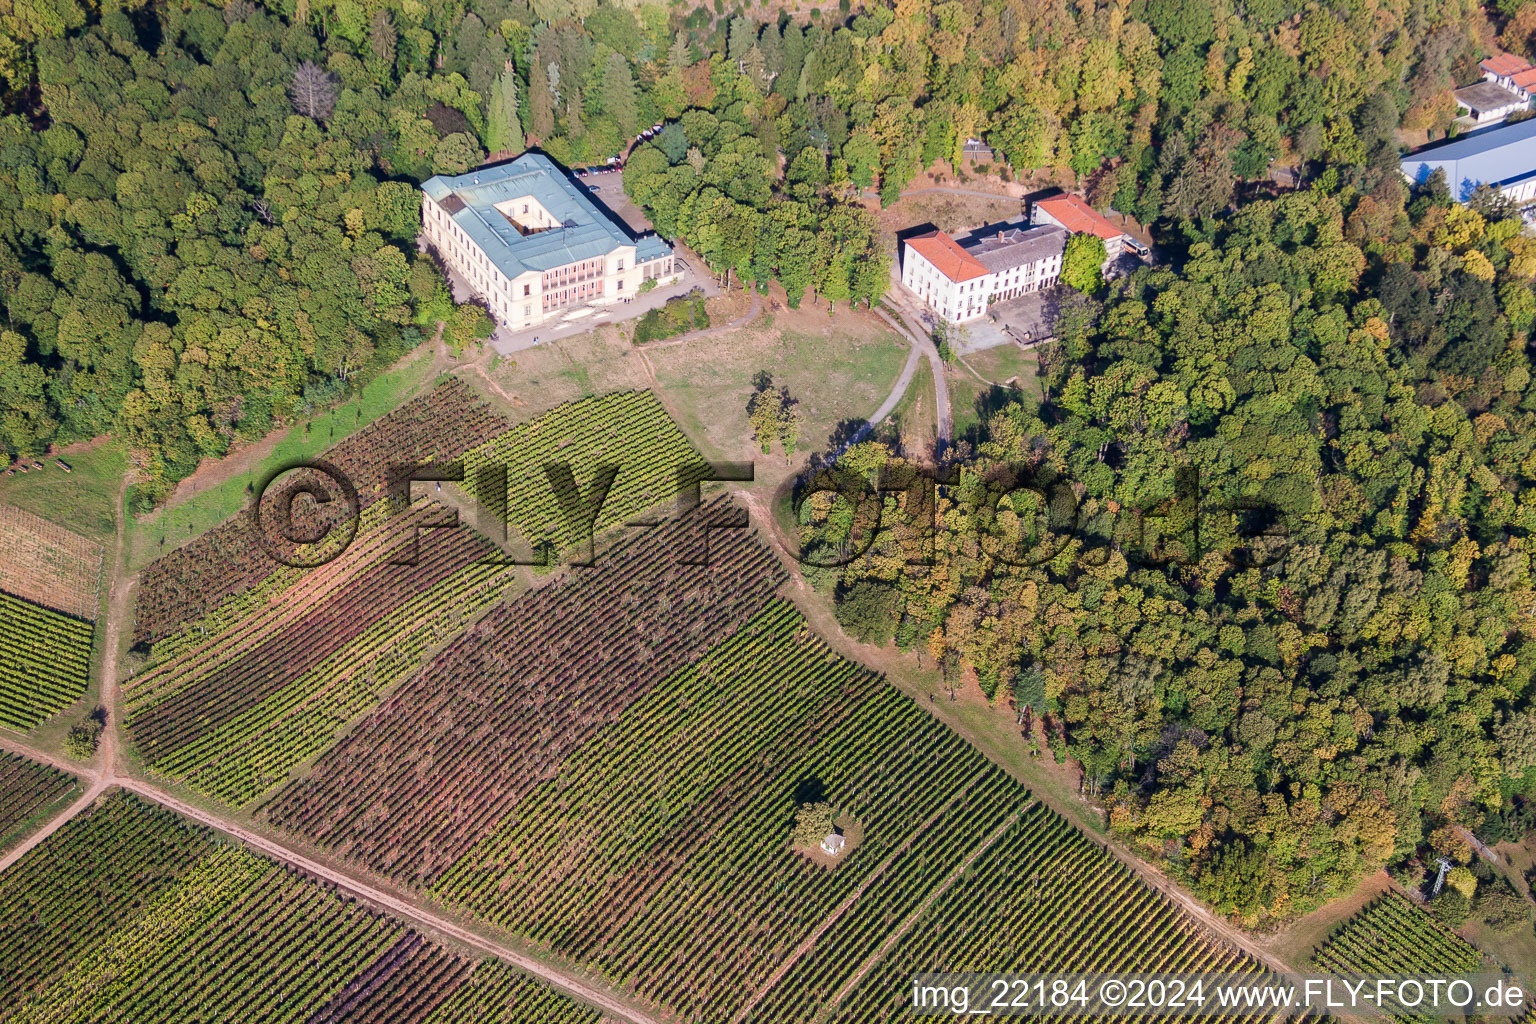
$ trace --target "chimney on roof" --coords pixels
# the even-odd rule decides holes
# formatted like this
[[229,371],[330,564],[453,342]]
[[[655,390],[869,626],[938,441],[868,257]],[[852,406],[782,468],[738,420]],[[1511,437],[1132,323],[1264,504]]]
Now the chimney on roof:
[[997,233],[997,242],[1001,244],[1004,240],[1004,234],[1000,229]]

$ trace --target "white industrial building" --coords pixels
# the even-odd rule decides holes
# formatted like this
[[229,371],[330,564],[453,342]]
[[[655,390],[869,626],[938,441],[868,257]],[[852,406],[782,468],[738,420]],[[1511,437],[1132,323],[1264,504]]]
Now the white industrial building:
[[1443,173],[1452,198],[1461,202],[1468,201],[1479,186],[1489,186],[1521,205],[1536,200],[1536,117],[1512,124],[1482,130],[1448,142],[1427,147],[1406,155],[1400,161],[1401,172],[1412,184],[1423,185],[1437,170]]

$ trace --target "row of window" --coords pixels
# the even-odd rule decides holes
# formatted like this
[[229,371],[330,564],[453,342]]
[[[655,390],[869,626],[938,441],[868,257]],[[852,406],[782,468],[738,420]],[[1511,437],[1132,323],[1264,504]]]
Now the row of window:
[[[582,283],[573,287],[545,292],[543,296],[543,310],[561,307],[570,303],[598,297],[603,294],[603,282],[600,280],[588,283]],[[624,284],[620,280],[618,286],[621,291]]]
[[[1001,286],[1005,287],[1036,276],[1047,274],[1059,269],[1060,257],[1047,260],[1042,260],[1012,268],[1001,275],[991,275],[992,279],[980,278],[959,284],[956,290],[959,294],[967,295]],[[938,285],[941,278],[944,283],[953,285],[949,278],[943,277],[929,264],[918,265],[914,261],[913,288],[919,291],[923,285],[931,287]]]
[[[580,301],[594,299],[603,295],[602,267],[604,260],[599,258],[547,272],[543,275],[542,306],[545,311]],[[495,292],[487,272],[495,266],[441,208],[433,203],[427,206],[431,219],[448,230],[446,238],[441,230],[430,233],[438,236],[448,252],[456,257],[468,257],[453,260],[472,286],[489,296]],[[665,257],[638,264],[645,281],[671,272],[671,257]],[[532,322],[533,304],[525,302],[523,316],[525,324]],[[502,292],[509,300],[513,283],[502,276]],[[531,298],[531,284],[523,283],[523,298]],[[618,258],[614,269],[624,271],[624,259]],[[622,292],[625,286],[622,278],[616,281],[616,291]],[[498,306],[510,312],[510,305],[497,302]],[[462,241],[462,248],[455,241]]]
[[[545,288],[556,288],[595,276],[600,276],[603,272],[603,259],[591,259],[546,272],[542,277]],[[617,271],[623,271],[624,262],[622,258],[617,261]]]

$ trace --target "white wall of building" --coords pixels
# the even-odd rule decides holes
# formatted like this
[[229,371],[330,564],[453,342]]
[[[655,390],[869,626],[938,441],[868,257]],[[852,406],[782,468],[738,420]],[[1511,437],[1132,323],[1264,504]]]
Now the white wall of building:
[[[422,195],[423,237],[449,267],[485,301],[494,318],[514,330],[534,326],[563,315],[573,307],[611,304],[636,295],[644,279],[655,279],[664,284],[681,278],[672,254],[637,266],[635,245],[620,245],[607,254],[546,271],[525,271],[510,280],[433,198]],[[526,223],[536,223],[543,207],[523,213],[522,200],[516,200],[518,218],[527,217]]]
[[1524,204],[1536,200],[1536,175],[1532,175],[1510,183],[1501,188],[1500,191],[1517,203]]
[[955,282],[939,270],[925,257],[910,246],[906,244],[903,262],[902,283],[940,316],[951,322],[958,323],[978,318],[985,313],[986,295],[969,286],[975,282]]
[[1514,113],[1523,109],[1528,105],[1517,98],[1512,98],[1512,102],[1504,106],[1486,110],[1480,110],[1475,112],[1467,105],[1458,101],[1458,116],[1471,120],[1474,125],[1481,126],[1496,123],[1505,119]]
[[1528,104],[1532,97],[1531,91],[1515,84],[1513,74],[1505,75],[1499,75],[1491,71],[1484,69],[1483,76],[1484,80],[1494,83],[1510,91],[1521,101],[1518,106],[1522,107]]
[[1048,258],[994,273],[990,278],[993,297],[998,300],[1009,299],[1055,285],[1059,279],[1063,260],[1063,253]]
[[910,244],[904,243],[901,282],[940,317],[951,323],[962,323],[978,319],[985,315],[990,302],[1014,297],[1054,285],[1060,277],[1062,256],[1058,254],[1036,262],[960,282],[953,281]]
[[907,244],[903,264],[903,284],[916,294],[939,315],[950,322],[959,323],[976,319],[985,314],[988,294],[981,285],[987,278],[978,278],[964,282],[955,282],[939,270],[923,255]]

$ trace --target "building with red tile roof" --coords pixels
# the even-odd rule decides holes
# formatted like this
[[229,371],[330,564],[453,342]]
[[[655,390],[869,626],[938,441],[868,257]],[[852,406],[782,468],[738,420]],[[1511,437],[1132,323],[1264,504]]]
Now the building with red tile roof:
[[1536,68],[1529,61],[1509,53],[1497,53],[1480,62],[1484,80],[1456,90],[1454,95],[1461,112],[1457,123],[1464,129],[1482,128],[1502,121],[1512,114],[1528,109],[1536,92]]
[[927,260],[941,274],[954,283],[961,283],[985,276],[988,272],[987,267],[968,253],[946,233],[936,230],[907,239],[909,249]]
[[1075,234],[1093,234],[1104,240],[1111,259],[1120,253],[1126,232],[1100,214],[1081,198],[1073,194],[1065,193],[1061,195],[1038,201],[1034,205],[1034,219],[1058,225]]
[[956,324],[984,316],[990,303],[1053,286],[1059,278],[1068,233],[1056,226],[1029,226],[990,230],[972,235],[963,244],[936,229],[904,240],[901,282],[941,318]]
[[1512,54],[1506,53],[1498,53],[1482,61],[1480,67],[1487,74],[1491,74],[1497,77],[1507,77],[1530,68],[1530,63]]

